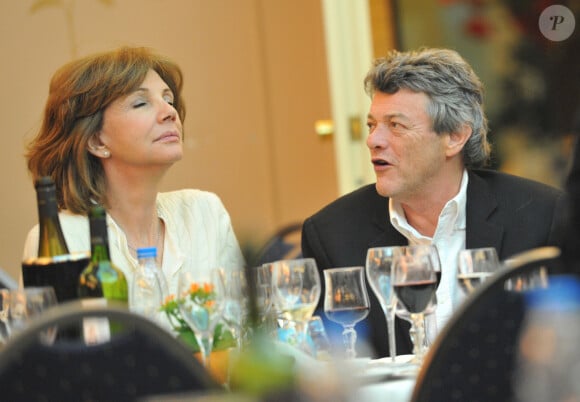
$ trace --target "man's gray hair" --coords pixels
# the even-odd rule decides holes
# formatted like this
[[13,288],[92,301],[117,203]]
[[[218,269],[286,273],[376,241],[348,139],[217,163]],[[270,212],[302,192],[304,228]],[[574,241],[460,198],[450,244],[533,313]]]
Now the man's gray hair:
[[433,121],[433,130],[439,134],[458,131],[465,123],[472,128],[472,133],[463,150],[464,165],[471,168],[485,166],[489,160],[491,148],[487,138],[488,126],[483,107],[483,85],[469,64],[456,51],[445,49],[433,49],[423,48],[416,51],[403,52],[391,51],[383,58],[376,59],[364,82],[366,92],[372,97],[376,91],[391,94],[403,89],[424,93],[430,98],[427,112]]

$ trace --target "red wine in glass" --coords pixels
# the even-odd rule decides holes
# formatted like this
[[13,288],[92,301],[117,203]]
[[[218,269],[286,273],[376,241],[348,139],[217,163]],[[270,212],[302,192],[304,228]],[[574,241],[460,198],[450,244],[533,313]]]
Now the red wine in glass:
[[409,282],[405,282],[393,285],[397,297],[408,311],[411,313],[420,313],[424,311],[431,300],[437,287],[437,280],[423,280],[425,281]]

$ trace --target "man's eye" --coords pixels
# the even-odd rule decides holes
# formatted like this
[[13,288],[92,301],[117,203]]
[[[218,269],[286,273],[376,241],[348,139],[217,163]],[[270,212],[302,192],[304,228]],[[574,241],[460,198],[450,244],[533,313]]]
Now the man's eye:
[[141,101],[139,102],[134,103],[133,107],[135,108],[139,108],[145,106],[147,102]]

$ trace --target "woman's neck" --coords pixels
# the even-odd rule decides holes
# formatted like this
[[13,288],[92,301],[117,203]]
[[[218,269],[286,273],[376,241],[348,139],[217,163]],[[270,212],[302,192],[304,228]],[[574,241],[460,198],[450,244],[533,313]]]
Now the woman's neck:
[[157,182],[146,180],[133,180],[129,182],[121,180],[107,181],[107,196],[108,212],[125,234],[130,251],[136,257],[136,248],[156,246],[158,250],[158,259],[161,260],[165,229],[163,221],[158,216],[156,203],[158,190]]

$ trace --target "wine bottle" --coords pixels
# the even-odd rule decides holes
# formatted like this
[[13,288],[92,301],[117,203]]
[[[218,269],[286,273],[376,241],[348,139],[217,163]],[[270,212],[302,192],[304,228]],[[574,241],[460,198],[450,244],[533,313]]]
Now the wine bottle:
[[52,286],[55,290],[57,300],[61,302],[77,298],[77,286],[79,274],[88,262],[88,253],[82,253],[70,254],[63,233],[59,219],[55,185],[51,177],[41,177],[34,182],[37,196],[39,231],[38,253],[36,257],[28,259],[22,262],[22,277],[24,286]]
[[37,201],[39,221],[39,232],[38,257],[51,257],[68,254],[69,252],[60,223],[56,198],[56,191],[54,182],[50,176],[44,176],[35,181],[35,185],[37,196]]
[[103,207],[99,206],[94,206],[89,212],[91,247],[91,258],[89,263],[81,273],[78,280],[78,294],[80,298],[103,298],[109,301],[114,301],[126,304],[128,300],[128,290],[126,277],[122,271],[111,262],[109,254],[108,237],[106,222],[106,213]]

